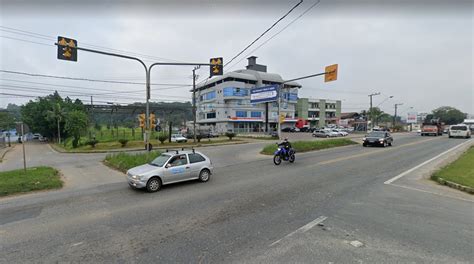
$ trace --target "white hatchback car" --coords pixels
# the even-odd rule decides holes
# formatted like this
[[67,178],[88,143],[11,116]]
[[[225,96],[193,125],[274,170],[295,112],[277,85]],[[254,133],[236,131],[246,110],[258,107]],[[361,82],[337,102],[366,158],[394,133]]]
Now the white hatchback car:
[[171,137],[171,142],[179,142],[177,143],[183,142],[187,142],[187,138],[180,134],[172,134]]
[[471,137],[471,133],[470,129],[467,125],[463,124],[458,124],[460,125],[454,125],[450,126],[448,133],[449,138],[456,137],[460,137],[469,138]]
[[146,188],[147,191],[152,192],[158,191],[161,187],[163,185],[185,181],[198,179],[203,182],[207,182],[212,174],[213,168],[211,160],[203,154],[193,150],[191,151],[183,151],[175,150],[163,153],[152,161],[152,162],[132,168],[127,171],[127,180],[129,185],[134,188]]

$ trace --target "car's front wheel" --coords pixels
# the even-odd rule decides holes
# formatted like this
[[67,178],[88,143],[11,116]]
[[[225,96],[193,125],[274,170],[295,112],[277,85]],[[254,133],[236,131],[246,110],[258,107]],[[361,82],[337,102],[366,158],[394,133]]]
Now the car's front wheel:
[[148,192],[156,192],[160,190],[162,185],[161,179],[157,177],[153,177],[149,179],[147,183],[146,188]]
[[201,170],[201,171],[199,175],[199,179],[201,182],[205,182],[209,181],[210,177],[210,171],[208,169],[205,169]]

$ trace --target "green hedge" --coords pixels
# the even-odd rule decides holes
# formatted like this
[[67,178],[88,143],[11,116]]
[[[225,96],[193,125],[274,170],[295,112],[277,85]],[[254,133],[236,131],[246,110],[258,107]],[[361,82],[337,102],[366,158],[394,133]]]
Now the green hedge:
[[114,154],[107,154],[105,160],[104,160],[106,164],[123,172],[125,172],[129,169],[137,166],[145,164],[150,162],[162,153],[158,151],[153,151],[149,153],[127,153],[123,152]]

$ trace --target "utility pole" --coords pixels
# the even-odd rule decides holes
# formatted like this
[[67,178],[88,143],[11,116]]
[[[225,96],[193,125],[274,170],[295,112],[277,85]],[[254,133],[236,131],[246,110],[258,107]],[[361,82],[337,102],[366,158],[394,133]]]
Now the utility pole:
[[196,118],[197,120],[196,113],[196,100],[195,96],[196,88],[196,76],[195,71],[200,68],[200,65],[198,65],[192,70],[193,74],[193,104],[192,108],[193,116],[193,141],[195,144],[197,139],[196,136]]
[[90,98],[91,102],[91,118],[95,126],[94,117],[94,109],[93,102],[93,98],[92,94]]
[[400,104],[394,104],[395,110],[394,114],[392,127],[395,127],[396,123],[397,114],[397,110],[398,106],[403,105],[403,103],[398,103]]
[[373,122],[374,124],[373,117],[372,109],[373,107],[373,101],[372,97],[378,95],[380,95],[380,92],[376,92],[378,93],[373,93],[367,96],[371,97],[370,98],[370,104],[369,113],[371,124],[371,131],[373,128]]

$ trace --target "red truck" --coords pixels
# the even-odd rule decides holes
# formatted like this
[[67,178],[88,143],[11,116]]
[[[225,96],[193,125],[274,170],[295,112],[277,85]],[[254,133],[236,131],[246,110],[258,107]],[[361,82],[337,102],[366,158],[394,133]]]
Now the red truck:
[[444,134],[443,133],[443,123],[439,122],[439,120],[435,119],[433,119],[429,122],[424,122],[422,125],[421,132],[421,136],[425,136],[432,135],[436,136]]

